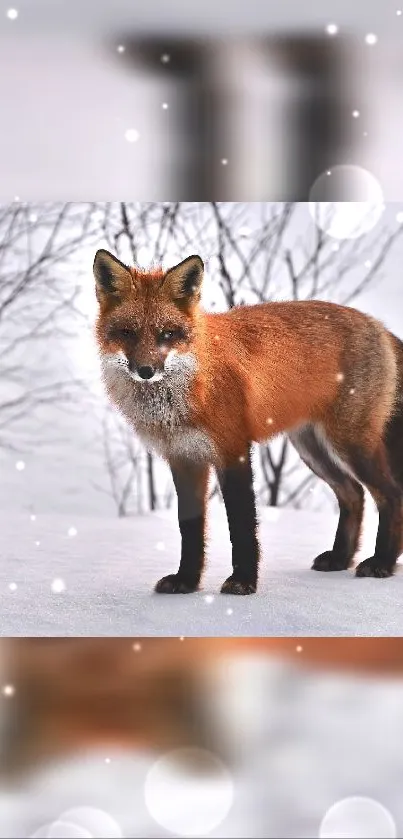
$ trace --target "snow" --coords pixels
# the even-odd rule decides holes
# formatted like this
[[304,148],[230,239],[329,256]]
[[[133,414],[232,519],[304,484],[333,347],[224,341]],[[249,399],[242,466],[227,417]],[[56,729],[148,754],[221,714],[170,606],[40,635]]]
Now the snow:
[[[262,558],[258,593],[247,598],[219,594],[220,586],[230,572],[230,546],[224,510],[218,503],[209,509],[209,540],[207,565],[201,592],[187,595],[156,595],[152,588],[160,577],[178,570],[180,541],[175,509],[126,519],[75,516],[77,534],[74,539],[68,536],[72,518],[56,514],[38,514],[34,522],[28,514],[9,511],[0,515],[2,538],[2,559],[0,583],[3,636],[81,636],[167,635],[172,636],[292,636],[296,635],[355,636],[403,636],[403,576],[401,564],[393,577],[383,580],[354,578],[353,570],[326,574],[309,570],[314,556],[332,546],[337,519],[332,513],[266,509],[260,511]],[[372,554],[377,521],[371,509],[367,510],[361,558]],[[51,584],[62,579],[65,588]]]

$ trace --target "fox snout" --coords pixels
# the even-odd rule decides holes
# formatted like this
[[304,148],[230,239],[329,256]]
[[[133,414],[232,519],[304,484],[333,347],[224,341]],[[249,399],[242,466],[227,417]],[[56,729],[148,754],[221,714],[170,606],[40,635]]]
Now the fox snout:
[[156,371],[155,367],[148,365],[142,365],[138,367],[135,365],[129,363],[129,368],[130,372],[137,372],[140,378],[145,380],[149,380],[155,375]]
[[171,349],[162,359],[148,358],[136,358],[132,355],[129,356],[121,352],[117,355],[108,356],[108,364],[117,365],[125,370],[128,375],[135,381],[145,383],[153,383],[161,380],[166,377],[170,379],[177,378],[184,381],[193,375],[197,367],[196,359],[191,353],[179,354],[175,349]]
[[133,360],[128,360],[128,369],[131,375],[135,380],[147,382],[148,381],[155,381],[163,376],[163,368],[160,369],[153,364],[149,363],[138,363]]
[[153,383],[162,379],[166,376],[172,377],[177,371],[177,367],[181,368],[180,357],[174,348],[170,349],[164,348],[157,352],[148,349],[142,352],[136,351],[125,353],[126,363],[126,367],[132,379],[138,382],[146,382]]

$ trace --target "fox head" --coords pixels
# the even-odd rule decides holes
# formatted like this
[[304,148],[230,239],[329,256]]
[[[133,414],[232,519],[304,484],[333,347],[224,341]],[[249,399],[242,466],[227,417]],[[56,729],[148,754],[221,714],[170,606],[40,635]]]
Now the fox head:
[[101,355],[111,363],[120,365],[134,381],[145,385],[156,382],[187,367],[192,357],[190,351],[193,338],[204,268],[202,259],[196,255],[189,256],[179,264],[165,272],[161,269],[145,272],[126,266],[106,250],[98,250],[94,262],[94,272],[99,310],[96,329]]

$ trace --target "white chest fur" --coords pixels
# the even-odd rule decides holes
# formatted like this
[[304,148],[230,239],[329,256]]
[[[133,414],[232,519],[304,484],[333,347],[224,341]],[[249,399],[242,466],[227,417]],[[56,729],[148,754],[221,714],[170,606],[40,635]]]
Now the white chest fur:
[[195,370],[194,362],[188,358],[186,367],[183,360],[179,369],[170,370],[162,379],[153,383],[139,383],[131,378],[124,362],[109,357],[102,362],[102,375],[109,396],[135,430],[148,449],[154,450],[167,459],[188,459],[200,462],[212,462],[216,460],[214,443],[203,430],[192,427],[189,423],[189,402],[188,395],[190,382]]
[[138,432],[147,448],[152,449],[168,460],[189,460],[196,461],[200,463],[214,463],[217,459],[215,448],[213,442],[207,434],[202,430],[184,424],[178,428],[173,429],[168,433],[164,435],[155,434],[141,431]]

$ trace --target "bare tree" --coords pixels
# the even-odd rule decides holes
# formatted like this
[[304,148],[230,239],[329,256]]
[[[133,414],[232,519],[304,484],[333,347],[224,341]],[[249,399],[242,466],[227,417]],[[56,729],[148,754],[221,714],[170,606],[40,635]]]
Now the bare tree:
[[133,512],[142,512],[144,507],[142,480],[142,450],[138,440],[124,421],[110,407],[106,405],[101,422],[101,441],[105,468],[108,479],[108,486],[105,487],[93,482],[94,487],[112,497],[119,517],[124,517]]
[[67,273],[70,258],[79,252],[87,241],[91,242],[94,235],[93,210],[92,205],[23,204],[16,201],[12,204],[0,206],[0,445],[12,447],[17,427],[21,429],[21,422],[29,417],[31,427],[37,408],[51,404],[60,407],[71,401],[79,385],[64,368],[48,364],[47,339],[57,333],[61,340],[72,336],[72,316],[80,314],[76,306],[80,288],[73,272]]

